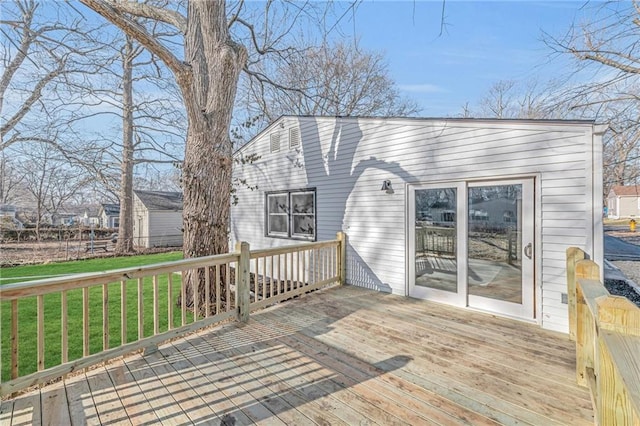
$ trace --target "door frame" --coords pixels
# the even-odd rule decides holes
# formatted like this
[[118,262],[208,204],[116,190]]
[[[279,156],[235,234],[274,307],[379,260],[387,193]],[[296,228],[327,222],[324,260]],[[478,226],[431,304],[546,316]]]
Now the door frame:
[[[468,307],[499,314],[504,316],[520,318],[526,320],[533,320],[535,316],[535,267],[537,260],[534,248],[537,246],[535,238],[535,187],[533,178],[521,178],[517,179],[485,180],[466,183],[467,189],[465,203],[468,212],[468,189],[486,186],[513,185],[522,185],[521,200],[521,207],[522,214],[520,227],[522,231],[521,238],[522,247],[520,255],[522,260],[521,273],[521,304],[470,294],[468,290],[468,279],[466,284]],[[533,244],[530,262],[525,257],[525,247],[528,243]],[[465,258],[469,262],[468,252]],[[464,218],[468,220],[468,215]]]
[[[461,196],[466,196],[466,182],[462,181],[449,182],[422,184],[409,184],[407,192],[407,221],[408,225],[407,232],[408,265],[407,296],[434,301],[460,307],[467,307],[466,289],[467,273],[466,262],[460,262],[461,256],[466,256],[467,250],[466,234],[467,230],[467,222],[458,220],[463,216],[466,209],[463,204],[458,202]],[[456,269],[457,285],[457,293],[427,287],[415,286],[415,215],[415,190],[434,189],[445,189],[447,188],[456,188],[456,255],[457,265]]]
[[[406,265],[405,294],[410,297],[425,299],[467,309],[488,312],[479,307],[469,306],[467,283],[467,257],[468,243],[467,239],[468,221],[467,213],[468,207],[468,185],[479,186],[486,184],[508,184],[509,181],[532,180],[532,204],[534,209],[533,220],[533,277],[532,282],[533,288],[532,311],[532,317],[513,316],[506,313],[488,311],[494,314],[542,325],[542,287],[541,283],[542,269],[542,242],[541,186],[540,172],[523,175],[512,175],[490,176],[453,180],[440,180],[429,182],[414,182],[405,184],[405,203]],[[464,259],[464,262],[459,261],[457,266],[458,278],[458,292],[454,293],[423,287],[416,289],[415,282],[415,191],[419,189],[450,188],[457,188],[457,197],[464,196],[464,203],[458,203],[457,210],[458,218],[465,218],[458,225],[457,235],[458,241],[458,247],[456,251],[457,259]]]

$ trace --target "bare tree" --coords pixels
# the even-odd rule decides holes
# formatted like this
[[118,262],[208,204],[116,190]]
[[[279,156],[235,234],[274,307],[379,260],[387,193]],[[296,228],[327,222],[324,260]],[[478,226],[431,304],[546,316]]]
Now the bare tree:
[[[158,163],[171,164],[180,160],[177,155],[172,153],[176,146],[183,147],[184,135],[174,129],[176,120],[182,117],[181,112],[170,106],[171,102],[167,102],[166,98],[159,100],[149,100],[142,98],[137,103],[134,97],[134,83],[144,81],[149,85],[158,87],[158,80],[164,77],[153,57],[135,62],[144,56],[145,50],[130,37],[126,36],[121,54],[122,60],[122,132],[119,193],[120,208],[119,223],[119,234],[115,249],[116,253],[125,253],[133,251],[133,207],[134,167],[139,164]],[[174,139],[180,141],[170,148],[165,144],[158,144],[159,137],[155,137],[159,129],[166,134],[174,133]],[[151,66],[156,72],[155,76],[142,72],[133,73],[144,66]]]
[[[176,103],[174,99],[158,101],[140,96],[137,103],[133,103],[133,83],[138,81],[149,87],[166,77],[153,59],[130,39],[118,60],[117,44],[105,38],[105,33],[89,29],[85,19],[79,19],[73,8],[63,4],[58,5],[55,20],[43,13],[41,5],[33,0],[17,0],[2,4],[2,29],[3,35],[2,56],[4,68],[0,82],[0,131],[2,152],[15,157],[21,155],[29,158],[33,152],[23,146],[35,143],[47,143],[54,147],[72,164],[80,165],[93,173],[106,190],[118,193],[123,200],[123,232],[116,249],[121,252],[132,250],[132,185],[134,164],[144,161],[172,163],[179,158],[175,155],[165,156],[173,148],[161,137],[153,137],[161,133],[170,134],[176,123],[174,109],[164,107]],[[94,136],[87,130],[95,126],[95,122],[113,114],[114,108],[123,109],[122,120],[123,138],[115,143],[106,126]],[[176,138],[177,144],[182,149],[184,137],[181,133]],[[119,93],[107,85],[114,82],[120,79],[115,85],[121,87]],[[9,183],[6,173],[2,188],[8,188]],[[145,72],[133,74],[134,68],[145,68]],[[170,88],[162,93],[176,92]],[[139,120],[135,129],[133,119]],[[121,180],[122,192],[117,184]],[[118,63],[124,65],[118,71]],[[161,93],[166,85],[157,90]]]
[[[160,59],[174,75],[181,92],[188,122],[184,160],[182,164],[182,183],[184,194],[183,222],[184,230],[184,257],[193,257],[227,252],[231,185],[232,145],[229,134],[230,123],[239,76],[243,69],[257,78],[265,81],[269,78],[259,71],[248,69],[249,47],[257,55],[271,54],[284,56],[284,51],[276,49],[295,22],[308,15],[316,6],[310,2],[272,3],[258,6],[242,1],[234,3],[227,14],[226,1],[189,1],[184,12],[179,5],[172,9],[170,4],[160,8],[149,3],[121,2],[102,0],[81,0],[81,2],[101,15]],[[183,34],[182,47],[185,55],[181,58],[175,53],[175,38],[164,40],[152,36],[150,30],[134,20],[137,16],[176,28]],[[194,294],[194,277],[187,277],[187,294]],[[276,21],[283,30],[279,33],[270,25]],[[234,41],[231,36],[232,31],[244,44]]]
[[2,13],[0,27],[3,37],[0,52],[3,68],[0,84],[0,115],[2,119],[0,126],[0,149],[4,150],[14,144],[37,141],[58,144],[58,135],[62,129],[51,125],[55,116],[71,109],[69,94],[64,88],[72,86],[87,75],[95,74],[99,68],[91,59],[96,46],[88,42],[87,36],[91,31],[81,26],[81,20],[67,16],[61,11],[53,22],[36,14],[41,4],[32,0],[16,0],[1,3]]
[[[635,0],[631,2],[608,1],[594,5],[596,18],[591,22],[572,26],[562,39],[546,34],[546,43],[557,52],[568,53],[586,65],[591,64],[602,65],[611,72],[607,73],[604,79],[596,79],[595,85],[618,85],[623,81],[637,82],[634,76],[640,75],[640,47],[637,42],[640,37],[640,4]],[[638,99],[630,93],[618,96],[614,99]]]
[[318,47],[300,48],[300,54],[290,57],[288,61],[276,63],[273,81],[277,84],[266,84],[261,81],[245,79],[242,96],[247,108],[249,117],[260,117],[267,124],[282,115],[378,116],[413,116],[420,110],[414,101],[402,97],[394,81],[390,78],[386,63],[382,54],[361,49],[357,41],[325,42]]
[[611,185],[637,183],[640,122],[640,91],[640,5],[636,0],[632,2],[618,2],[610,1],[586,5],[592,8],[594,19],[590,22],[576,24],[562,37],[546,36],[546,43],[554,52],[569,55],[576,59],[576,67],[567,78],[572,84],[559,95],[575,113],[584,114],[609,123],[612,131],[605,135],[604,143],[605,171],[605,192]]
[[122,54],[123,75],[122,80],[122,104],[123,108],[122,115],[123,120],[121,175],[119,194],[120,204],[118,238],[115,249],[117,253],[121,254],[133,251],[133,181],[134,153],[133,84],[133,62],[137,54],[133,40],[127,34]]
[[[77,138],[66,143],[61,149],[71,163],[80,165],[90,171],[106,192],[118,198],[120,206],[119,237],[115,249],[117,253],[133,252],[133,197],[134,175],[138,165],[150,163],[168,165],[181,160],[185,136],[183,111],[180,105],[182,101],[165,67],[132,38],[121,36],[102,49],[103,53],[99,59],[103,64],[98,78],[88,78],[85,84],[73,86],[78,95],[81,108],[65,118],[67,122],[79,128],[95,128],[93,132],[84,131]],[[153,37],[170,36],[153,30]],[[159,97],[149,96],[144,92],[152,92]]]
[[34,208],[35,228],[37,238],[40,239],[40,229],[46,215],[53,215],[59,212],[63,205],[85,187],[89,180],[84,170],[69,166],[65,160],[51,145],[44,143],[32,143],[28,145],[29,157],[22,160],[21,167],[25,172],[23,182],[26,190],[30,196]]
[[504,118],[513,118],[517,113],[515,106],[515,95],[514,90],[516,82],[512,80],[501,80],[491,86],[486,96],[480,101],[480,110],[482,115],[487,117]]
[[[480,101],[477,108],[477,116],[484,117],[508,119],[526,119],[559,118],[566,115],[566,105],[564,110],[556,105],[551,94],[555,91],[555,82],[549,82],[541,87],[536,81],[520,82],[516,80],[500,80],[492,85]],[[463,107],[462,116],[470,116],[471,110],[468,104]]]
[[610,130],[603,139],[604,163],[605,176],[604,183],[604,195],[605,197],[613,185],[637,184],[640,173],[640,127],[637,122],[639,112],[635,111],[630,117],[626,109],[620,110],[616,108],[617,103],[608,103],[600,112],[600,116],[607,120]]
[[0,153],[0,204],[8,204],[17,201],[22,187],[21,185],[24,179],[24,172],[19,171],[14,159],[7,158],[3,149]]
[[[183,168],[184,196],[184,253],[186,258],[228,251],[227,232],[229,211],[228,206],[231,166],[231,146],[228,134],[230,118],[239,74],[246,62],[247,52],[245,48],[232,41],[228,31],[225,2],[189,2],[187,17],[174,10],[159,8],[147,4],[127,2],[117,3],[98,0],[81,0],[84,4],[93,9],[159,57],[174,74],[183,96],[188,118],[187,141]],[[161,21],[173,25],[184,33],[185,61],[180,60],[174,53],[134,20],[135,15]]]

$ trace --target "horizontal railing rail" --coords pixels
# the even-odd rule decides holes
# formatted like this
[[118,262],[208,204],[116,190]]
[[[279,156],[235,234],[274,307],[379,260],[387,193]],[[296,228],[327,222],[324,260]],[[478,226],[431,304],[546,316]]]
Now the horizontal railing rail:
[[596,424],[605,425],[613,424],[640,425],[640,341],[640,308],[624,297],[611,295],[600,280],[600,267],[594,262],[586,259],[586,254],[580,249],[572,247],[567,250],[567,274],[570,338],[576,342],[576,376],[578,384],[589,387],[592,398]]
[[[238,243],[234,253],[181,260],[159,264],[16,283],[0,286],[0,331],[2,359],[0,393],[3,397],[31,386],[62,377],[68,373],[142,349],[153,350],[160,343],[210,325],[229,320],[247,320],[251,311],[336,283],[344,283],[345,249],[346,237],[340,232],[336,240],[251,251],[248,243]],[[196,291],[189,291],[187,283],[189,276],[198,284]]]

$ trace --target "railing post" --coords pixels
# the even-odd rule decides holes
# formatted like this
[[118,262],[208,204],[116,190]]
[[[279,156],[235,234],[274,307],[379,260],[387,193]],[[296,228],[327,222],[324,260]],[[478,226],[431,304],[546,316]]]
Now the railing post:
[[339,284],[343,286],[346,282],[346,262],[347,240],[347,235],[343,232],[337,232],[337,239],[340,243],[338,249],[338,268]]
[[600,275],[599,266],[594,262],[590,260],[580,260],[575,263],[576,300],[576,376],[578,385],[588,386],[587,367],[593,368],[594,362],[595,320],[591,316],[590,312],[583,295],[577,283],[578,279],[587,279],[599,281]]
[[576,262],[575,271],[575,279],[587,279],[599,281],[600,279],[600,269],[599,265],[594,262],[590,260],[580,260]]
[[11,302],[11,318],[12,316],[11,325],[11,379],[17,379],[19,371],[18,366],[18,358],[19,354],[18,349],[18,306],[18,300],[14,298]]
[[[633,344],[629,345],[633,340],[627,340],[629,336],[640,336],[640,309],[625,297],[617,296],[602,296],[597,298],[599,336],[596,342],[597,358],[596,370],[597,384],[596,401],[597,407],[596,414],[597,424],[636,424],[640,412],[634,409],[632,401],[635,397],[630,394],[630,390],[624,382],[637,386],[637,379],[634,379],[638,371],[632,360],[627,358],[629,362],[616,364],[612,358],[613,354],[635,353]],[[610,332],[618,338],[605,342],[602,336]],[[613,341],[618,342],[616,346],[611,345]],[[627,346],[621,343],[626,340]]]
[[576,287],[575,266],[576,262],[585,258],[585,254],[583,250],[575,247],[569,247],[566,251],[566,262],[567,284],[567,297],[569,320],[569,336],[571,341],[576,341],[576,323],[577,319],[576,294]]
[[237,270],[235,275],[236,285],[236,291],[238,315],[238,320],[242,322],[247,322],[249,318],[250,306],[250,247],[248,242],[236,242],[236,253],[239,253]]
[[619,296],[602,296],[596,299],[598,307],[598,323],[601,329],[605,329],[618,332],[627,335],[640,336],[640,309],[625,297]]

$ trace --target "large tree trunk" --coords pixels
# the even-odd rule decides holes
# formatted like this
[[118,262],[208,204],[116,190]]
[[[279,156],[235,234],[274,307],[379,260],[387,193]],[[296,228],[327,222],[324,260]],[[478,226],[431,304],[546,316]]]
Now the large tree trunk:
[[133,60],[134,56],[132,39],[128,36],[126,36],[125,46],[122,53],[123,67],[123,96],[122,100],[123,104],[123,146],[121,168],[121,180],[119,198],[120,203],[119,222],[119,233],[115,250],[117,254],[125,254],[133,251],[133,177],[134,155],[133,132],[133,86],[132,82]]
[[[179,81],[182,90],[188,118],[188,129],[183,170],[184,207],[183,212],[184,242],[183,250],[185,258],[197,257],[228,252],[228,241],[232,156],[232,145],[229,133],[230,122],[239,75],[247,59],[246,49],[232,42],[228,34],[224,2],[190,2],[188,10],[188,28],[185,38],[185,60],[190,66],[192,72],[190,82]],[[186,274],[187,303],[192,304],[194,288],[197,282],[199,309],[203,309],[204,296],[202,274]],[[215,300],[216,289],[211,288],[211,299]]]
[[[187,20],[175,13],[148,5],[134,2],[113,2],[102,0],[79,0],[115,24],[160,58],[174,73],[184,100],[188,121],[187,137],[183,167],[183,181],[184,203],[183,210],[184,244],[183,249],[185,259],[228,252],[228,237],[231,181],[232,149],[229,133],[230,122],[239,75],[247,60],[247,52],[244,47],[233,42],[229,35],[224,1],[192,1],[188,3]],[[184,42],[185,54],[182,62],[144,29],[126,17],[126,12],[170,23],[185,33]],[[204,300],[203,281],[204,273],[186,272],[183,280],[187,293],[187,302],[192,305],[194,290],[198,295],[198,309],[202,309]],[[212,287],[211,298],[215,298],[216,289]]]

